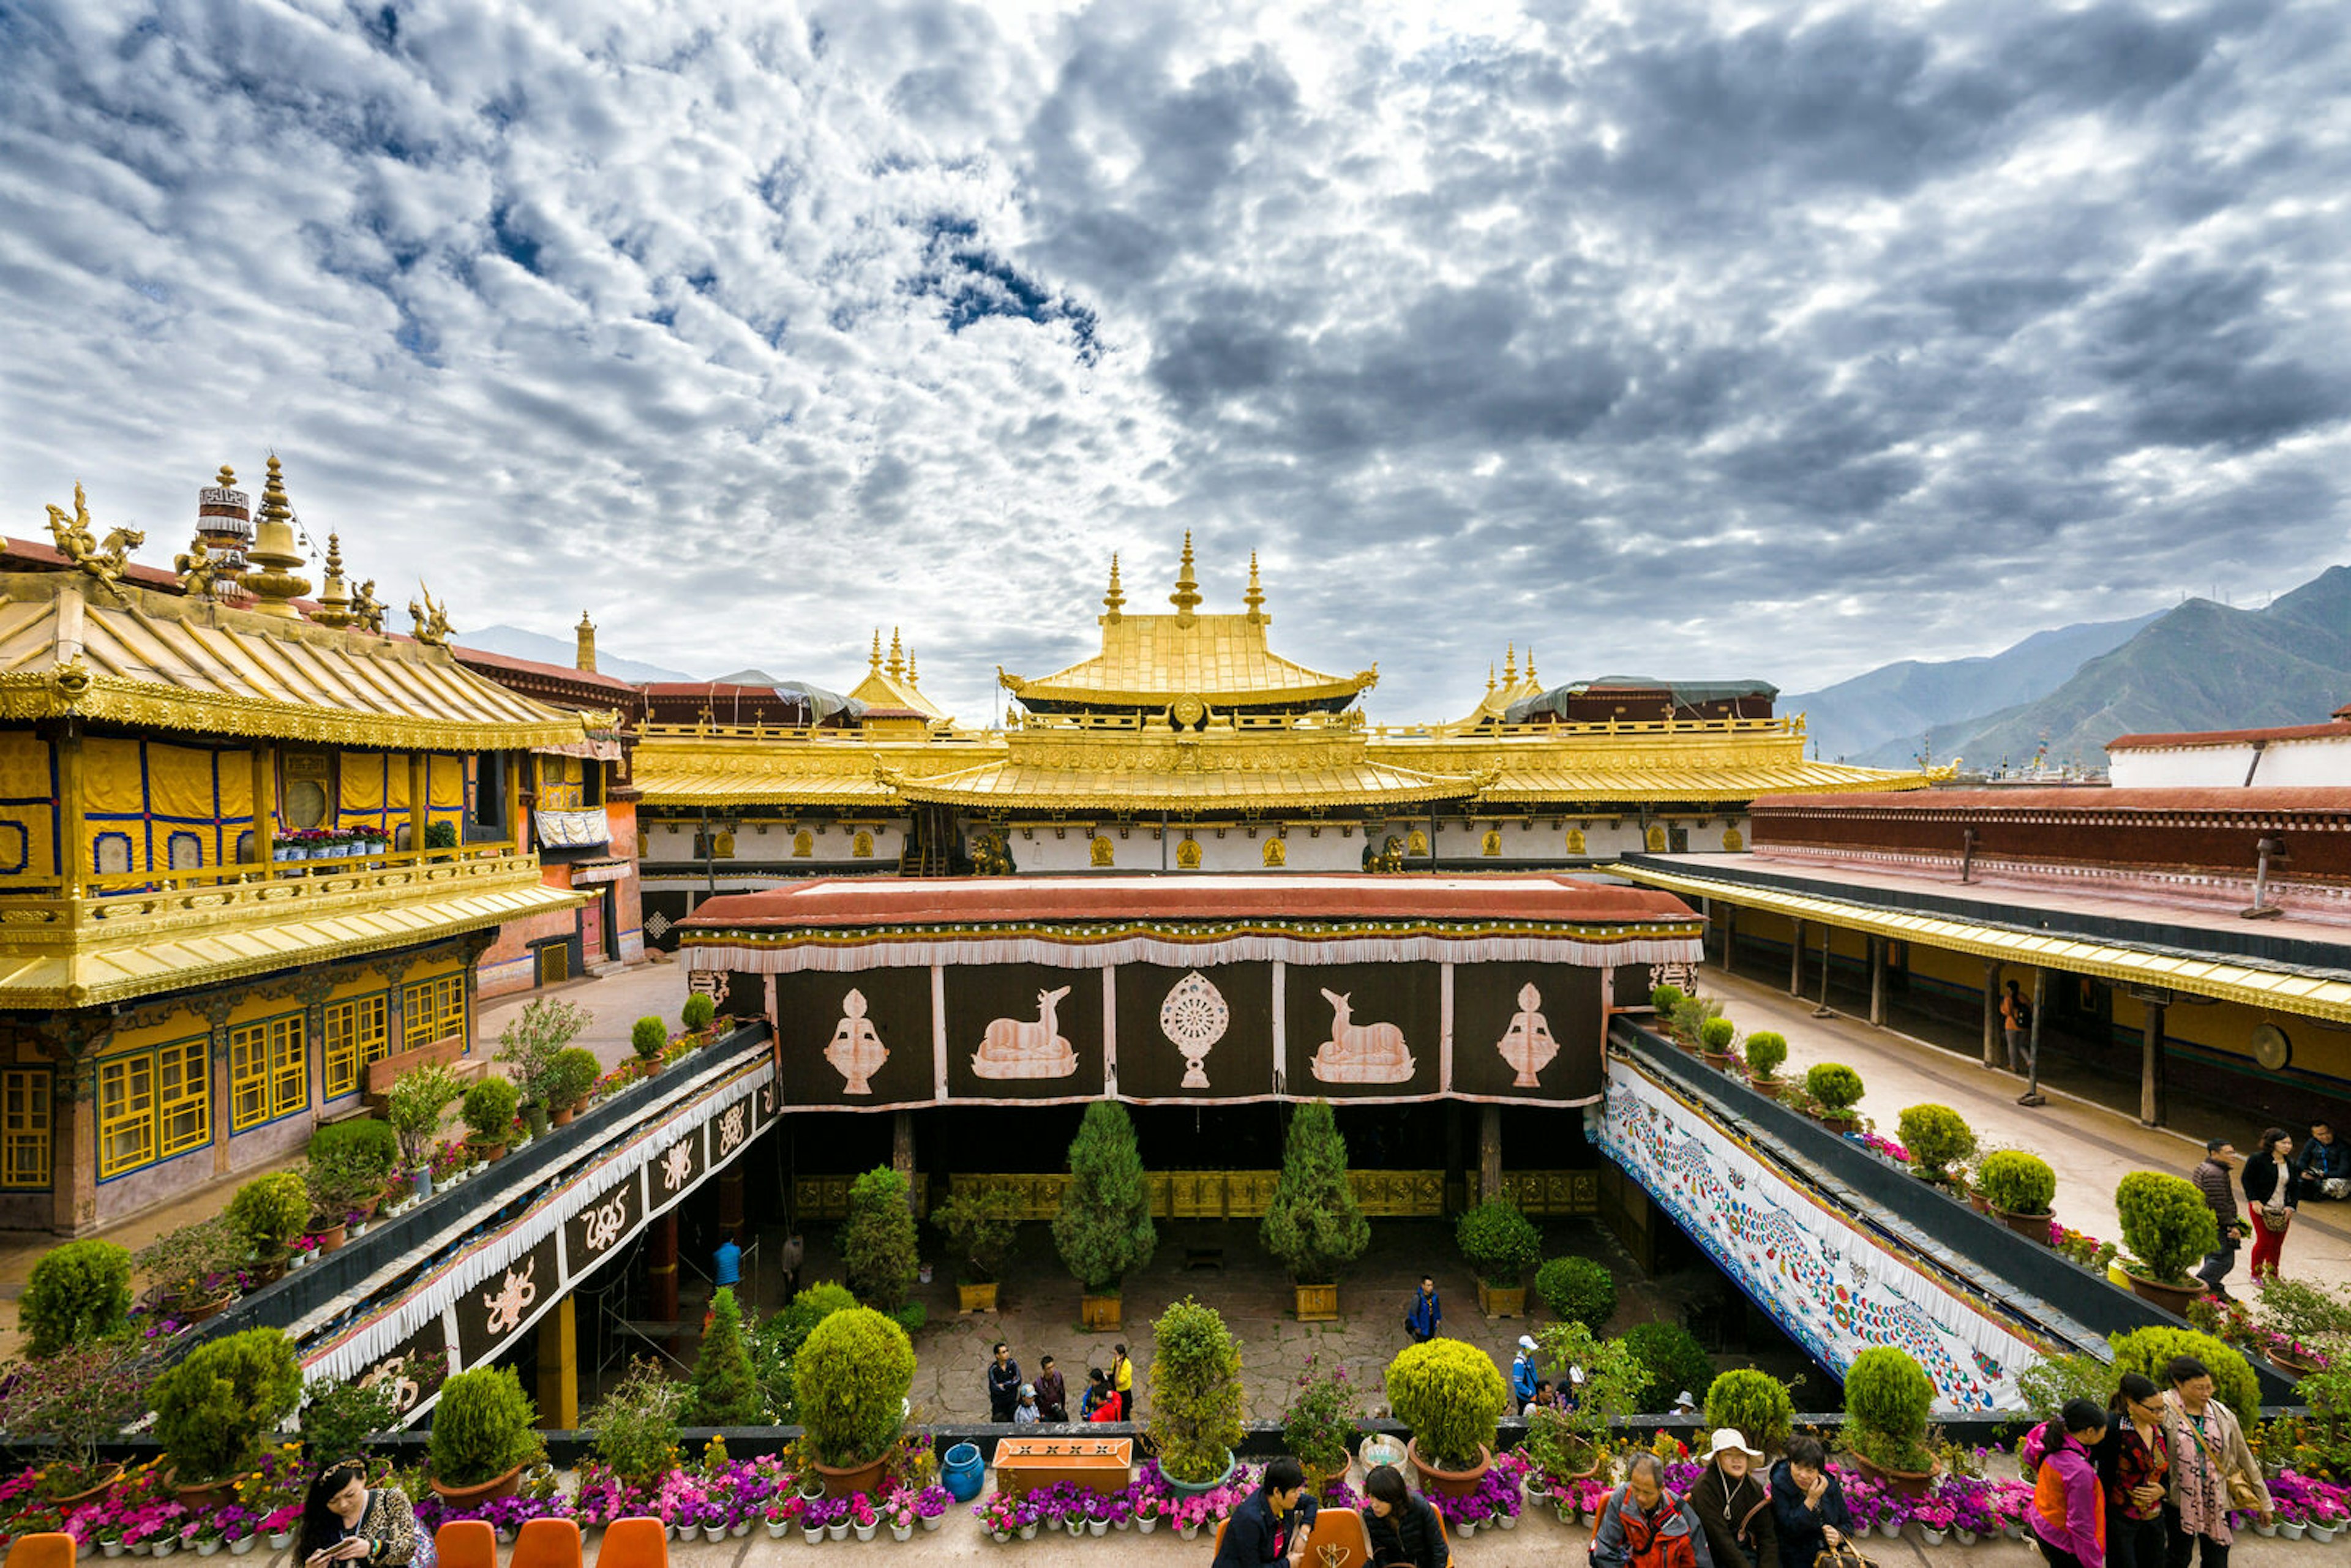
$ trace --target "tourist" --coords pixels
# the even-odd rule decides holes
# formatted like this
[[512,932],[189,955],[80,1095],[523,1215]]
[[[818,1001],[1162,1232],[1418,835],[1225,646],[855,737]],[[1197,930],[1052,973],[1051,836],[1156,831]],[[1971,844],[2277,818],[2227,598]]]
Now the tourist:
[[1687,1500],[1675,1497],[1665,1486],[1663,1462],[1653,1453],[1638,1450],[1630,1458],[1625,1483],[1609,1494],[1595,1529],[1588,1557],[1595,1568],[1716,1568],[1706,1536]]
[[1269,1462],[1262,1484],[1231,1513],[1226,1523],[1211,1568],[1259,1568],[1287,1560],[1293,1564],[1302,1564],[1318,1509],[1305,1485],[1302,1467],[1295,1458],[1282,1455]]
[[1531,1416],[1536,1410],[1554,1407],[1557,1402],[1552,1383],[1548,1380],[1538,1380],[1532,1397],[1521,1408],[1521,1416]]
[[1133,1390],[1133,1367],[1125,1343],[1116,1343],[1113,1350],[1113,1359],[1110,1375],[1117,1405],[1116,1421],[1130,1421],[1134,1420]]
[[2104,1568],[2107,1535],[2102,1487],[2092,1454],[2105,1434],[2107,1413],[2094,1399],[2069,1399],[2058,1417],[2043,1423],[2027,1437],[2026,1451],[2036,1457],[2032,1470],[2035,1483],[2033,1503],[2026,1517],[2034,1541],[2052,1568]]
[[[1713,1432],[1706,1467],[1691,1488],[1690,1500],[1718,1568],[1779,1568],[1780,1559],[1771,1496],[1756,1472],[1764,1454],[1747,1446],[1740,1431],[1723,1427]],[[1792,1568],[1812,1568],[1808,1563]]]
[[1395,1465],[1384,1464],[1373,1468],[1366,1476],[1362,1514],[1370,1543],[1373,1568],[1445,1568],[1450,1558],[1443,1522],[1429,1501],[1410,1492],[1401,1473]]
[[2111,1401],[2105,1434],[2093,1455],[2104,1490],[2106,1509],[2105,1555],[2107,1568],[2164,1568],[2167,1535],[2164,1511],[2169,1458],[2163,1427],[2164,1407],[2156,1384],[2143,1375],[2126,1372]]
[[1060,1424],[1070,1422],[1064,1381],[1054,1357],[1049,1354],[1040,1357],[1040,1369],[1035,1384],[1041,1417],[1044,1422]]
[[1405,1319],[1407,1333],[1416,1343],[1426,1343],[1437,1335],[1440,1331],[1443,1316],[1441,1303],[1433,1277],[1423,1276]]
[[804,1260],[804,1241],[800,1233],[794,1231],[789,1235],[779,1250],[778,1260],[786,1300],[797,1293],[799,1287],[799,1274]]
[[1041,1417],[1038,1404],[1037,1391],[1033,1384],[1022,1383],[1019,1389],[1019,1402],[1012,1414],[1013,1424],[1040,1424]]
[[1519,1338],[1510,1374],[1510,1383],[1514,1402],[1522,1407],[1532,1402],[1538,1382],[1536,1363],[1537,1343],[1531,1335],[1522,1334]]
[[2164,1431],[2170,1463],[2166,1518],[2169,1530],[2166,1548],[2167,1568],[2185,1568],[2193,1553],[2202,1568],[2227,1568],[2228,1551],[2233,1540],[2230,1512],[2254,1511],[2264,1524],[2272,1520],[2273,1504],[2234,1413],[2214,1396],[2214,1379],[2199,1359],[2182,1354],[2169,1362],[2166,1375],[2172,1386],[2164,1402]]
[[2006,994],[2000,1005],[2009,1071],[2021,1075],[2032,1065],[2030,1037],[2032,1022],[2032,1006],[2022,996],[2017,979],[2006,981]]
[[1692,1393],[1686,1389],[1677,1394],[1675,1398],[1674,1414],[1681,1416],[1697,1413],[1698,1407],[1697,1402]]
[[2283,1243],[2300,1201],[2290,1162],[2294,1143],[2283,1128],[2271,1127],[2262,1132],[2257,1151],[2245,1161],[2240,1181],[2249,1205],[2252,1243],[2250,1272],[2256,1284],[2277,1273]]
[[1089,1384],[1081,1403],[1080,1420],[1087,1422],[1113,1422],[1118,1419],[1116,1399],[1107,1374],[1097,1368],[1088,1370]]
[[2218,1223],[2219,1238],[2216,1249],[2206,1256],[2196,1273],[2212,1293],[2225,1300],[2231,1299],[2222,1281],[2233,1268],[2241,1234],[2229,1174],[2240,1159],[2229,1139],[2208,1139],[2206,1156],[2190,1176],[2211,1208]]
[[993,1358],[987,1370],[987,1382],[992,1422],[1002,1423],[1011,1421],[1022,1379],[1019,1367],[1011,1356],[1007,1343],[998,1341],[993,1347]]
[[397,1487],[368,1487],[363,1464],[349,1459],[329,1464],[310,1484],[305,1497],[295,1556],[307,1568],[322,1568],[338,1563],[365,1564],[373,1568],[409,1563],[416,1554],[421,1531],[410,1500]]
[[2318,1197],[2340,1200],[2351,1195],[2351,1143],[2339,1142],[2329,1122],[2322,1120],[2310,1124],[2310,1139],[2294,1157],[2296,1194],[2302,1197]]
[[1824,1448],[1817,1438],[1798,1436],[1790,1441],[1784,1458],[1772,1467],[1770,1478],[1775,1524],[1782,1563],[1797,1568],[1809,1568],[1823,1550],[1841,1544],[1853,1526],[1838,1478],[1827,1466]]
[[1556,1386],[1555,1396],[1558,1406],[1563,1410],[1573,1412],[1580,1408],[1581,1397],[1586,1379],[1585,1370],[1579,1365],[1570,1365],[1566,1379]]

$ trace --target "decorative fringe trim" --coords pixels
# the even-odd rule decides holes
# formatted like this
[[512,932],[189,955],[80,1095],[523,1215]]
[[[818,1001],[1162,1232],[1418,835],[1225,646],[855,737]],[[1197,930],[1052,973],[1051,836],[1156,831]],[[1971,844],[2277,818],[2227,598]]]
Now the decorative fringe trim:
[[1698,937],[1648,937],[1605,943],[1561,938],[1509,936],[1452,939],[1425,936],[1318,940],[1250,934],[1211,942],[1186,943],[1138,936],[1100,944],[1065,943],[1035,938],[881,942],[847,946],[809,944],[789,946],[691,945],[680,949],[689,970],[749,973],[852,972],[888,967],[1032,964],[1083,970],[1141,963],[1180,968],[1269,960],[1305,967],[1405,961],[1545,963],[1596,967],[1703,961],[1703,946]]

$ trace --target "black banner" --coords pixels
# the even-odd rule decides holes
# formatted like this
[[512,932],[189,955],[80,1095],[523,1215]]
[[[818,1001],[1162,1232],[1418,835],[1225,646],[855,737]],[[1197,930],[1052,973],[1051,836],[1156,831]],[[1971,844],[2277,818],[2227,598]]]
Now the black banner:
[[705,1134],[709,1124],[706,1121],[683,1132],[674,1142],[664,1145],[647,1166],[645,1176],[649,1198],[648,1217],[659,1214],[673,1205],[701,1178],[707,1169]]
[[1122,1098],[1208,1101],[1272,1095],[1274,1074],[1270,963],[1247,963],[1189,969],[1139,964],[1123,965],[1114,971],[1118,1089]]
[[1440,1056],[1441,982],[1437,963],[1290,966],[1285,972],[1286,1090],[1291,1096],[1334,1099],[1432,1097],[1441,1092]]
[[455,1307],[461,1352],[465,1367],[482,1365],[505,1350],[521,1327],[535,1319],[545,1305],[561,1297],[563,1286],[559,1277],[556,1232],[550,1231],[528,1252],[502,1270],[477,1283],[459,1297]]
[[624,1253],[627,1242],[643,1219],[643,1173],[634,1174],[597,1198],[589,1200],[566,1224],[566,1254],[574,1280],[585,1278],[609,1258]]
[[1104,1093],[1102,970],[1065,969],[1036,965],[1002,965],[969,969],[950,968],[946,974],[947,1079],[950,1096],[959,1099],[1093,1099]]
[[1459,1094],[1482,1097],[1578,1101],[1597,1097],[1602,1092],[1603,1064],[1600,970],[1562,965],[1476,964],[1456,966],[1453,973],[1452,1089]]
[[804,971],[776,976],[783,1103],[795,1105],[855,1108],[933,1101],[935,1086],[930,968],[896,967],[846,974]]
[[435,1396],[447,1374],[445,1329],[442,1316],[434,1313],[399,1349],[362,1368],[354,1381],[360,1387],[390,1386],[398,1415],[404,1420],[426,1400]]

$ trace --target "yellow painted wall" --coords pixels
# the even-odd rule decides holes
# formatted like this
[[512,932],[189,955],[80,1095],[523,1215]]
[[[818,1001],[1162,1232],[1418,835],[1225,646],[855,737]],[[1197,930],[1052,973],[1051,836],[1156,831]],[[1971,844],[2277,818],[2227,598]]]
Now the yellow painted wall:
[[59,872],[56,857],[56,818],[50,747],[47,742],[27,730],[0,731],[0,873],[53,877]]

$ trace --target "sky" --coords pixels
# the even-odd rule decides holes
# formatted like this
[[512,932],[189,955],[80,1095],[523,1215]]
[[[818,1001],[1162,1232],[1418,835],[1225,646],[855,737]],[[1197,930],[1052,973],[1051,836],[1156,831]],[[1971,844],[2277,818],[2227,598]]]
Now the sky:
[[464,630],[500,622],[564,637],[586,607],[608,651],[708,676],[747,665],[838,687],[860,678],[872,628],[901,627],[932,696],[969,720],[996,711],[995,668],[1040,675],[1091,653],[1112,551],[1134,609],[1160,609],[1188,528],[1209,610],[1236,610],[1256,550],[1280,652],[1333,672],[1380,665],[1374,716],[1406,723],[1468,712],[1507,644],[1533,649],[1547,682],[1613,673],[1761,678],[1802,691],[1894,659],[1986,653],[2045,626],[2135,614],[2204,592],[2255,603],[2350,557],[2351,10],[2335,0],[1821,6],[1181,0],[974,5],[924,0],[329,4],[327,0],[0,1],[0,528],[30,538],[80,479],[99,524],[144,527],[150,562],[185,548],[199,487],[225,462],[253,488],[275,450],[306,529],[403,606],[422,578]]

